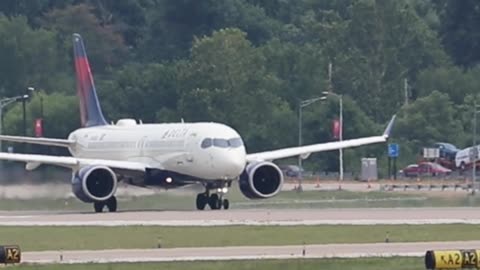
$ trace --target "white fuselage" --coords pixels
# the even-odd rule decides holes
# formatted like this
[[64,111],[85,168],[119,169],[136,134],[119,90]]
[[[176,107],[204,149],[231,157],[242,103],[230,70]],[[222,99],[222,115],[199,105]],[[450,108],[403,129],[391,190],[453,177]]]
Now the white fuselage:
[[236,179],[244,170],[246,163],[246,151],[239,135],[236,131],[226,125],[215,123],[183,123],[161,124],[137,124],[134,120],[128,119],[118,120],[116,125],[101,126],[78,129],[69,135],[69,139],[76,142],[74,146],[69,149],[72,155],[79,158],[100,159],[141,162],[150,168],[168,170],[206,180],[229,180]]

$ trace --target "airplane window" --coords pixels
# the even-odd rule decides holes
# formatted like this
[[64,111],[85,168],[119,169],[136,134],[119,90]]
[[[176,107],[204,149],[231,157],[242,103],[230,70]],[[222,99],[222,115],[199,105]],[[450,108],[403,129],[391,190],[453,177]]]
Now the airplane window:
[[239,147],[243,145],[243,142],[241,138],[233,138],[228,140],[229,144],[231,147],[235,148]]
[[226,139],[222,139],[216,138],[214,139],[213,140],[213,145],[221,148],[225,148],[229,147],[229,143]]
[[207,148],[212,146],[212,139],[210,138],[206,138],[202,141],[201,146],[203,148]]

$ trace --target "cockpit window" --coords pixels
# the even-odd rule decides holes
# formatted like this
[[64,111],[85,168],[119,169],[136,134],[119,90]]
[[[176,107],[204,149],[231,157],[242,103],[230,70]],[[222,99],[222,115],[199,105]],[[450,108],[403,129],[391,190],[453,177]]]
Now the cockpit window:
[[243,140],[242,142],[241,138],[231,138],[233,139],[229,139],[228,142],[230,147],[235,148],[239,147],[243,145]]
[[223,138],[204,138],[201,144],[201,148],[208,148],[213,146],[221,148],[237,148],[243,146],[243,142],[241,138],[222,139]]
[[225,148],[229,147],[229,143],[226,139],[214,138],[213,141],[213,145],[217,147],[224,148]]
[[210,138],[206,138],[202,141],[201,146],[203,148],[207,148],[212,146],[212,139]]

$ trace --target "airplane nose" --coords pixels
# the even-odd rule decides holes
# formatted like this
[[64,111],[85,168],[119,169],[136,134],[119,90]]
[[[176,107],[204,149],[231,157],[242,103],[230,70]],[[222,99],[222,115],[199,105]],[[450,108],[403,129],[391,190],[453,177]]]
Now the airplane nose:
[[227,166],[232,174],[232,176],[236,176],[240,174],[244,169],[246,164],[245,156],[236,154],[237,155],[231,155],[228,159],[227,163],[228,165]]

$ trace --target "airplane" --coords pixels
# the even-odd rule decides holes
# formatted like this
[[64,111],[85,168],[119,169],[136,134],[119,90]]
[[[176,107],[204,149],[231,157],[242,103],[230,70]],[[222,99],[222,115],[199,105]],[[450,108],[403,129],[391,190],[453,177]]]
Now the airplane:
[[25,170],[34,170],[43,164],[47,164],[70,168],[72,172],[71,186],[73,194],[80,200],[86,203],[92,203],[95,212],[103,212],[105,207],[109,212],[117,212],[117,201],[115,195],[119,181],[132,185],[147,187],[156,186],[168,189],[193,184],[203,184],[205,191],[197,194],[196,205],[197,210],[204,210],[207,205],[213,210],[229,208],[230,202],[225,197],[233,182],[237,182],[243,195],[250,199],[266,199],[277,195],[281,189],[284,181],[282,172],[273,161],[279,159],[298,156],[305,159],[312,153],[384,142],[388,140],[395,118],[394,114],[382,135],[287,148],[263,152],[247,154],[245,146],[239,133],[225,124],[211,122],[144,124],[132,119],[121,119],[114,123],[108,123],[102,112],[82,37],[75,33],[73,37],[73,48],[76,77],[76,87],[80,105],[80,115],[82,127],[70,133],[67,139],[0,135],[0,139],[6,141],[64,147],[68,149],[72,156],[57,156],[0,152],[0,160],[8,160],[26,163]]

